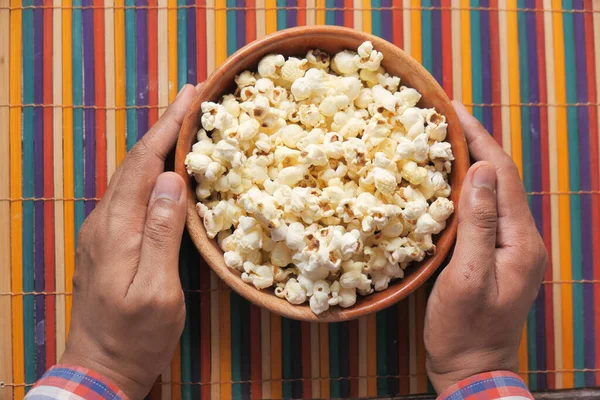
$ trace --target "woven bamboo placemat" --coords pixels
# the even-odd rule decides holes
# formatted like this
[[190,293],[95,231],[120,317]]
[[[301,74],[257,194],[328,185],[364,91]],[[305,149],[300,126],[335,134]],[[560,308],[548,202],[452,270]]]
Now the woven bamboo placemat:
[[[31,385],[63,353],[71,306],[71,281],[78,228],[104,192],[108,180],[130,146],[154,123],[185,82],[199,83],[237,48],[268,33],[296,25],[336,24],[370,32],[401,46],[428,69],[452,97],[463,101],[513,157],[524,179],[533,214],[552,257],[546,279],[523,332],[519,368],[532,390],[600,386],[600,214],[598,93],[600,89],[600,1],[586,0],[231,0],[0,0],[0,179],[0,399],[22,398]],[[181,273],[188,305],[188,323],[173,361],[151,393],[151,398],[289,398],[366,397],[428,392],[422,335],[427,288],[388,310],[357,321],[318,325],[287,320],[260,310],[229,291],[203,264],[186,236],[182,252]]]

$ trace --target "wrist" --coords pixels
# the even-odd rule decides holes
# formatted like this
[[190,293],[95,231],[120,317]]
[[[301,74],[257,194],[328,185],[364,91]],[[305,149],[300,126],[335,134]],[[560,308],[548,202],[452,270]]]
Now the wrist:
[[153,380],[149,383],[141,382],[122,373],[108,362],[104,357],[96,357],[92,355],[79,354],[67,349],[60,360],[60,364],[74,365],[89,369],[100,375],[115,385],[132,400],[143,399],[150,390]]

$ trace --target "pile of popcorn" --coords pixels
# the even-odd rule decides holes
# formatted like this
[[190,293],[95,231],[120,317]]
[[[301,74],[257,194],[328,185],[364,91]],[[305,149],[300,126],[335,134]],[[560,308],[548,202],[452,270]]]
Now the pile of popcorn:
[[415,89],[400,86],[400,78],[388,75],[381,65],[383,56],[367,40],[356,51],[343,51],[332,57],[319,50],[310,50],[303,59],[270,53],[259,62],[257,74],[247,70],[236,76],[236,93],[224,95],[219,103],[205,102],[201,105],[202,116],[197,141],[185,161],[188,173],[196,178],[197,209],[210,238],[216,238],[223,251],[226,265],[241,272],[242,280],[260,289],[274,287],[274,294],[294,304],[309,302],[312,311],[318,315],[333,306],[349,307],[356,303],[357,294],[364,296],[386,289],[391,280],[403,277],[406,266],[436,252],[432,236],[442,231],[455,206],[448,198],[451,191],[448,181],[453,156],[450,143],[446,142],[447,124],[444,116],[431,109],[417,108],[421,96]]

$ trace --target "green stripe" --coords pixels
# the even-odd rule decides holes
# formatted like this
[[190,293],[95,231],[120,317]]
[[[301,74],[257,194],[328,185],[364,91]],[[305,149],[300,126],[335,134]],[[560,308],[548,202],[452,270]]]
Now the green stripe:
[[282,30],[287,28],[287,10],[285,9],[286,5],[286,0],[277,0],[277,28],[278,30]]
[[[481,47],[480,10],[470,10],[471,38],[472,68],[472,92],[473,102],[477,104],[483,103],[482,94],[482,78],[481,55]],[[473,114],[479,121],[483,121],[483,109],[480,107],[473,107]],[[471,7],[480,7],[480,0],[470,0]]]
[[[281,340],[282,344],[282,376],[284,380],[282,386],[282,394],[284,399],[290,399],[292,396],[292,383],[286,380],[292,378],[292,357],[295,353],[291,346],[291,338],[292,320],[285,318],[281,318],[282,328],[281,330],[282,336]],[[300,360],[294,360],[297,362]]]
[[[377,356],[377,376],[384,376],[388,375],[387,364],[387,350],[386,346],[387,340],[387,327],[388,311],[384,310],[377,313],[376,318],[376,332],[377,348],[376,352]],[[388,394],[388,378],[377,378],[377,392],[379,396],[384,396]]]
[[[231,355],[231,368],[232,380],[238,382],[242,380],[241,371],[241,351],[242,331],[244,328],[241,323],[241,303],[243,300],[238,294],[232,291],[230,294],[230,305]],[[240,383],[232,384],[232,395],[233,399],[242,399],[242,386]]]
[[178,90],[187,83],[187,10],[184,6],[186,5],[186,0],[178,0],[177,19],[177,40],[178,62]]
[[237,33],[236,12],[234,8],[236,7],[236,0],[227,0],[226,3],[227,9],[226,13],[227,23],[227,54],[230,55],[234,53],[237,49]]
[[340,378],[339,361],[339,335],[340,323],[331,323],[329,326],[329,347],[330,375],[330,397],[333,398],[340,398],[341,394],[340,387],[340,380],[336,378]]
[[[432,42],[432,19],[431,10],[423,9],[421,14],[422,24],[422,62],[424,67],[431,73],[433,73],[433,65]],[[431,0],[422,0],[422,7],[431,7]]]
[[335,13],[333,10],[335,7],[335,0],[326,0],[326,24],[329,25],[335,25]]
[[[128,107],[136,105],[137,85],[136,74],[137,76],[136,45],[136,22],[135,14],[136,10],[133,8],[125,8],[125,34],[126,78],[126,104]],[[126,138],[127,150],[131,149],[137,141],[137,117],[135,108],[128,108],[126,112]],[[125,0],[126,7],[131,7],[135,6],[135,0]]]
[[382,37],[382,31],[381,26],[382,28],[381,9],[381,0],[372,0],[371,4],[373,9],[371,14],[372,16],[372,32],[374,36]]
[[[34,104],[34,82],[33,59],[34,51],[33,8],[24,8],[22,15],[22,37],[23,57],[22,61],[23,91],[23,104]],[[34,197],[34,111],[32,107],[24,107],[23,112],[23,118],[22,133],[23,137],[22,160],[22,189],[24,197]],[[28,292],[34,291],[34,202],[28,201],[23,204],[23,282],[23,291]],[[36,381],[34,296],[23,296],[24,354],[14,357],[24,357],[25,363],[25,382],[31,384]],[[33,6],[32,0],[23,1],[23,7]]]
[[[83,67],[82,44],[82,17],[81,8],[74,8],[72,16],[73,35],[72,38],[72,62],[73,106],[79,106],[83,105]],[[84,154],[83,137],[84,133],[83,120],[83,108],[74,108],[73,113],[73,127],[74,181],[74,194],[76,198],[84,198]],[[85,218],[84,207],[83,201],[77,201],[75,204],[75,239],[77,244],[79,230]],[[81,7],[81,0],[74,0],[73,7]]]
[[[563,16],[565,43],[565,59],[567,99],[567,103],[577,103],[576,81],[575,44],[573,21],[573,12],[564,12]],[[578,124],[577,107],[571,106],[567,108],[568,128],[569,185],[571,192],[580,190],[579,145],[578,140],[579,131]],[[574,369],[585,369],[584,327],[583,318],[583,296],[582,285],[573,285],[573,303]],[[581,222],[580,218],[581,212],[580,195],[570,195],[570,202],[572,273],[572,280],[582,280]],[[584,372],[575,372],[575,387],[585,387]],[[572,0],[563,0],[563,9],[568,10],[573,10]]]

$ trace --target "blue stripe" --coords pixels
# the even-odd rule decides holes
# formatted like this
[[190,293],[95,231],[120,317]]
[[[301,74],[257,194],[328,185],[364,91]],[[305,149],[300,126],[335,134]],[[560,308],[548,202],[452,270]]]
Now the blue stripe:
[[88,387],[89,389],[107,399],[119,399],[120,397],[106,385],[84,373],[66,368],[59,368],[51,368],[44,376],[42,379],[52,377],[60,378],[74,382],[75,382],[80,386]]

